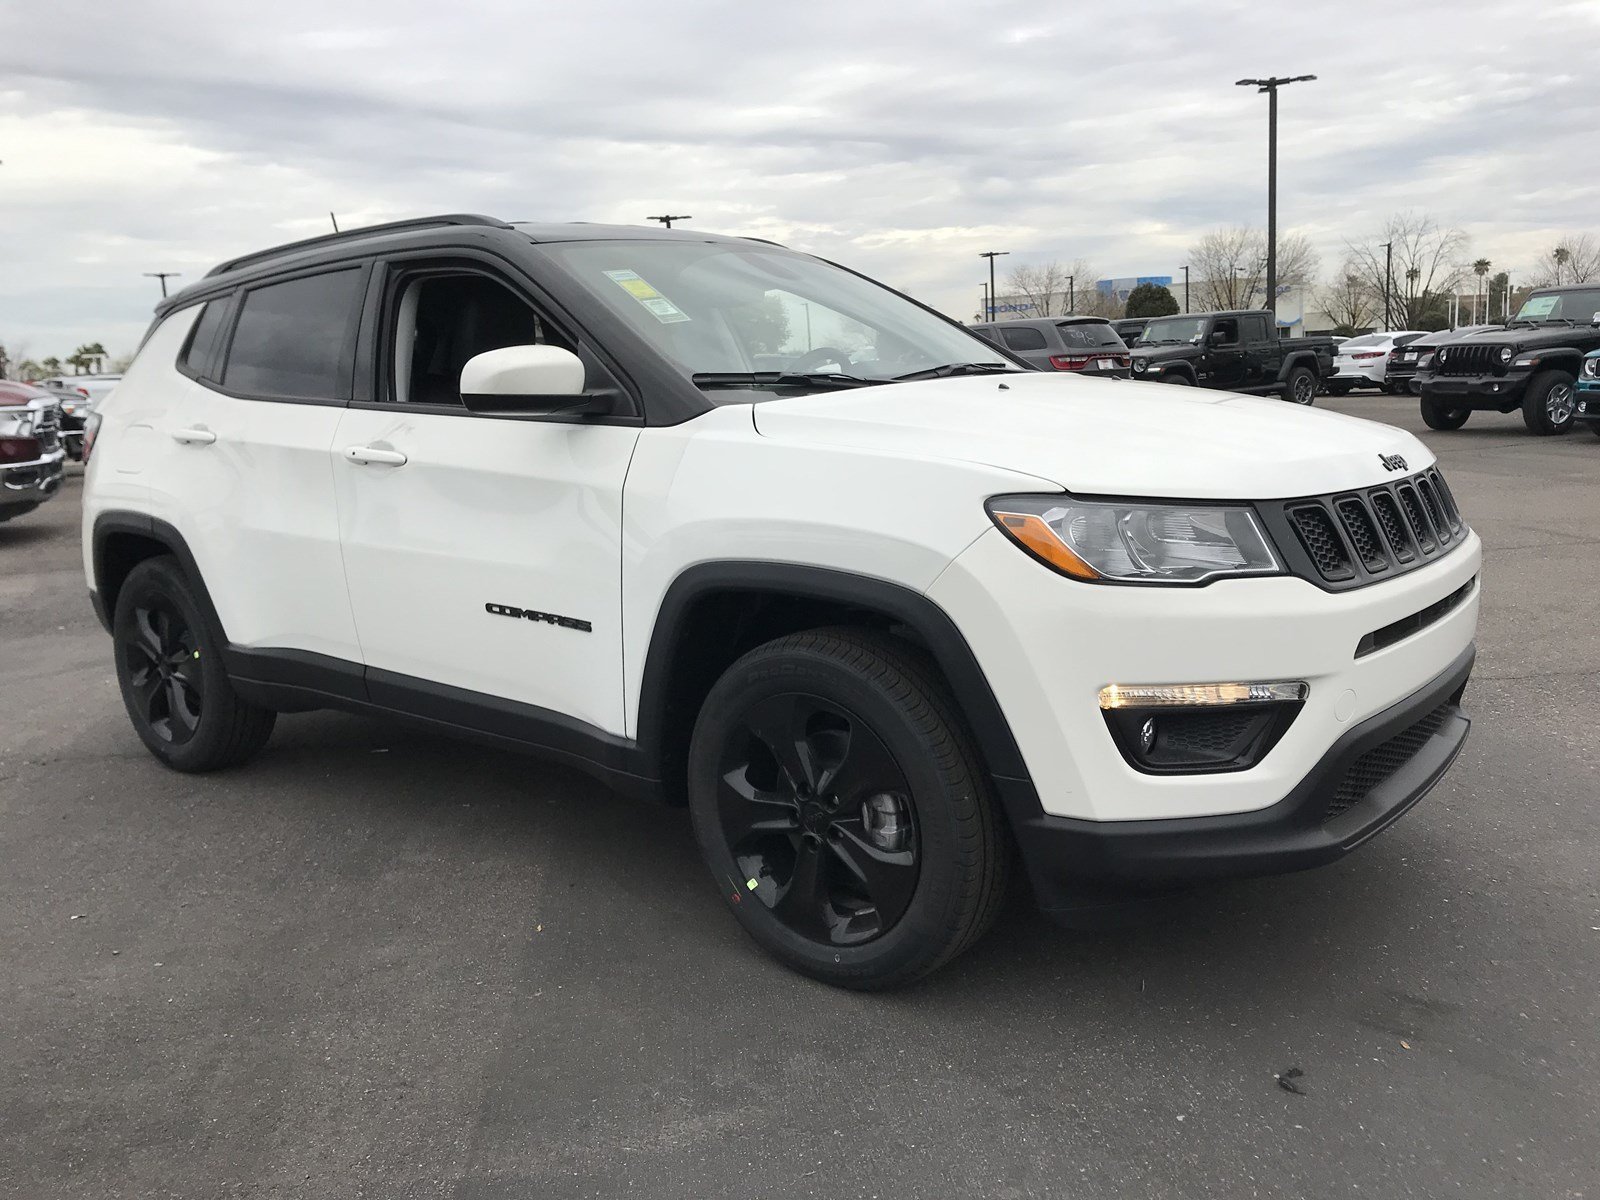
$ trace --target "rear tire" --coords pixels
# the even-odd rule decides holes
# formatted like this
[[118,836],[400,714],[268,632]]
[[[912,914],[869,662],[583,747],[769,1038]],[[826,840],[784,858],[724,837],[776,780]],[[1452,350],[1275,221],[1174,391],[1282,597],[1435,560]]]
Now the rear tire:
[[1530,432],[1540,436],[1569,433],[1573,425],[1576,402],[1575,377],[1563,371],[1553,370],[1540,373],[1530,381],[1521,407],[1525,424]]
[[689,754],[689,806],[698,843],[717,886],[745,930],[763,949],[798,972],[840,987],[870,991],[904,985],[935,970],[968,948],[994,922],[1010,870],[1010,847],[996,803],[951,698],[917,653],[888,637],[856,629],[825,629],[787,636],[758,647],[734,663],[711,689],[696,723]]
[[1446,408],[1427,398],[1423,398],[1420,403],[1421,417],[1430,429],[1441,431],[1455,430],[1464,426],[1470,415],[1470,409],[1452,409]]
[[1314,404],[1318,383],[1317,376],[1307,367],[1296,367],[1290,372],[1285,384],[1284,398],[1295,404],[1306,406]]
[[234,691],[224,669],[221,647],[209,633],[202,605],[179,564],[171,557],[157,557],[140,562],[129,574],[118,593],[113,622],[113,637],[117,674],[125,705],[137,733],[154,756],[166,765],[182,772],[204,772],[241,764],[259,751],[271,734],[277,713],[245,702]]

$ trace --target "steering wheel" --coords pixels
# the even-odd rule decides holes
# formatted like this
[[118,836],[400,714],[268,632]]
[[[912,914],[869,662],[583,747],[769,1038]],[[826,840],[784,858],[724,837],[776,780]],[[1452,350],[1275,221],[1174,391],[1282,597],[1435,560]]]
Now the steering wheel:
[[825,364],[837,364],[841,370],[848,370],[851,361],[848,352],[834,346],[825,345],[813,349],[799,356],[784,367],[784,371],[798,374],[814,372]]

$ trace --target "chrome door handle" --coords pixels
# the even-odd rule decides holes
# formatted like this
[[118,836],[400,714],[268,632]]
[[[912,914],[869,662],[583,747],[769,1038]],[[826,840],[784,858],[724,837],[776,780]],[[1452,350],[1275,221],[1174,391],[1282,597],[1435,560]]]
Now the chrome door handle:
[[347,447],[343,453],[346,460],[353,463],[363,465],[384,465],[395,466],[404,465],[408,460],[405,454],[398,451],[360,445]]
[[214,432],[200,428],[187,428],[172,431],[171,435],[174,440],[182,444],[191,445],[209,445],[217,442],[217,436]]

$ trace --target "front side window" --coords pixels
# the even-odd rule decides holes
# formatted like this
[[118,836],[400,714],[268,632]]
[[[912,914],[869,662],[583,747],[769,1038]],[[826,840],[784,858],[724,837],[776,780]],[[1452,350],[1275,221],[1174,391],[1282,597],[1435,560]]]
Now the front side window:
[[524,300],[497,280],[475,273],[425,273],[406,279],[398,289],[392,336],[392,399],[401,403],[461,406],[459,385],[462,369],[471,358],[488,351],[519,345],[550,344],[575,349]]
[[352,332],[359,313],[362,271],[352,268],[255,288],[246,292],[229,351],[222,384],[230,391],[266,397],[336,399],[347,396],[353,360]]
[[990,364],[997,370],[1011,367],[989,343],[877,284],[816,259],[756,243],[610,240],[542,244],[540,251],[690,377],[760,373],[832,373],[865,383],[885,383],[904,375],[952,365]]

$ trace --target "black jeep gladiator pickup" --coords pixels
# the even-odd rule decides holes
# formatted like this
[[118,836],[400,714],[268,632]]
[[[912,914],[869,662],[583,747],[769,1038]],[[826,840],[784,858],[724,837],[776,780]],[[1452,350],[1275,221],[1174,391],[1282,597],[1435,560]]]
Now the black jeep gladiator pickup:
[[1281,340],[1273,328],[1271,315],[1263,309],[1161,317],[1150,321],[1138,346],[1132,350],[1131,369],[1133,379],[1251,393],[1277,393],[1296,403],[1310,405],[1326,379],[1333,374],[1334,339],[1320,336]]
[[1585,353],[1600,348],[1600,282],[1535,289],[1504,328],[1482,332],[1441,346],[1432,356],[1419,362],[1421,414],[1428,427],[1441,431],[1461,428],[1474,410],[1510,413],[1520,408],[1526,425],[1533,434],[1545,435],[1569,432],[1574,420],[1576,382]]

